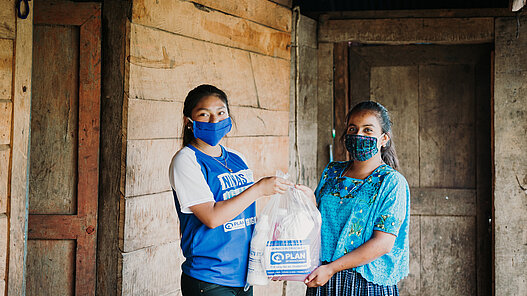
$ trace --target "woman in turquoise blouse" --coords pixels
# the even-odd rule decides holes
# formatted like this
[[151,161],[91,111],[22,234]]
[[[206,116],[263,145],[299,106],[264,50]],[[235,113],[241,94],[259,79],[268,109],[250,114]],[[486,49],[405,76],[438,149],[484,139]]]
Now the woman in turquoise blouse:
[[350,154],[351,160],[344,162],[331,162],[325,169],[315,193],[317,205],[322,214],[321,247],[321,260],[323,264],[309,275],[305,280],[308,296],[343,295],[398,295],[397,283],[407,275],[409,270],[409,241],[408,234],[410,211],[410,195],[407,181],[397,170],[398,162],[393,142],[390,119],[387,110],[380,104],[368,100],[354,106],[347,116],[347,129],[344,135],[345,145]]

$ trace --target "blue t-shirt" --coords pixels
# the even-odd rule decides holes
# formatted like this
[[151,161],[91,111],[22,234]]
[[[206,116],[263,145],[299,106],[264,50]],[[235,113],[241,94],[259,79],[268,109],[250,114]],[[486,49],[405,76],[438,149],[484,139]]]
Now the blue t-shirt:
[[181,241],[181,247],[186,260],[182,266],[183,272],[191,277],[204,281],[230,287],[241,287],[245,285],[250,241],[256,219],[256,212],[254,203],[232,220],[213,229],[207,227],[190,210],[191,206],[211,201],[216,202],[227,200],[241,193],[254,183],[253,173],[248,167],[243,157],[238,152],[222,147],[222,157],[212,157],[203,153],[189,144],[180,150],[173,158],[170,167],[169,175],[175,199],[175,203],[180,223]]
[[409,274],[409,239],[408,235],[410,214],[410,197],[409,188],[406,180],[403,176],[388,165],[381,165],[363,180],[342,176],[349,162],[331,162],[325,169],[315,193],[318,206],[322,216],[321,241],[321,261],[331,262],[336,260],[360,246],[371,238],[374,230],[382,231],[396,236],[395,242],[391,251],[369,263],[353,268],[358,272],[368,281],[379,285],[392,286]]

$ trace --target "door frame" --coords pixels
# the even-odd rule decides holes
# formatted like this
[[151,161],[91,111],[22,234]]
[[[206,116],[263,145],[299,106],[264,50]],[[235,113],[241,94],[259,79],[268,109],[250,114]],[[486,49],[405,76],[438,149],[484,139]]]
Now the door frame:
[[[354,43],[364,44],[401,45],[429,44],[444,45],[458,45],[495,44],[494,13],[498,12],[496,16],[514,16],[509,11],[497,10],[481,10],[483,17],[478,16],[478,12],[474,10],[467,10],[460,13],[440,11],[434,12],[427,11],[385,12],[381,14],[383,18],[376,18],[374,14],[356,12],[342,13],[329,13],[320,16],[319,21],[318,44],[326,51],[333,53],[332,57],[324,57],[333,67],[333,80],[318,79],[318,88],[331,89],[333,94],[332,101],[325,103],[332,105],[334,122],[333,131],[337,131],[333,144],[335,158],[347,159],[347,154],[343,147],[337,143],[340,136],[338,132],[345,129],[345,116],[349,107],[350,87],[348,83],[350,74],[348,70],[349,62],[348,47]],[[491,265],[492,293],[494,293],[495,272],[494,263],[495,234],[492,230],[491,255]],[[491,68],[491,119],[494,118],[493,100],[494,78],[494,53],[490,59]],[[492,222],[491,226],[494,230],[494,186],[491,192]],[[493,185],[495,180],[494,171],[495,164],[492,158],[491,180]],[[477,291],[482,283],[481,273],[477,272]],[[492,121],[491,142],[491,149],[494,147],[494,125]],[[334,108],[333,106],[346,106],[345,110]],[[480,258],[476,258],[476,266],[480,265]],[[463,14],[473,14],[467,18]],[[325,64],[319,60],[319,65]],[[328,74],[322,69],[321,73]],[[495,151],[491,151],[491,158]],[[325,81],[326,85],[320,83]]]
[[35,8],[34,24],[80,26],[79,60],[84,61],[79,64],[79,99],[77,172],[78,176],[77,191],[77,215],[28,215],[28,239],[73,239],[77,241],[76,248],[75,277],[75,295],[95,295],[96,283],[96,257],[99,169],[99,142],[101,87],[101,3],[80,3],[61,1],[36,1]]

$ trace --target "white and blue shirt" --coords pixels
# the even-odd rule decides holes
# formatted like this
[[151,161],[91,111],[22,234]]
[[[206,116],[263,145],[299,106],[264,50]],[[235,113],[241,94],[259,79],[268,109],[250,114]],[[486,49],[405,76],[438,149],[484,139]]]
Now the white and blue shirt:
[[[192,212],[190,207],[207,202],[217,202],[227,200],[241,193],[254,183],[253,173],[248,167],[244,158],[240,153],[222,146],[222,157],[213,157],[203,153],[190,144],[176,153],[172,160],[169,171],[169,176],[174,195],[176,208],[180,222],[181,242],[181,247],[186,260],[181,267],[184,273],[196,279],[225,286],[236,287],[241,287],[245,285],[250,241],[256,219],[256,209],[254,203],[232,220],[213,229],[207,228]],[[233,171],[231,173],[222,163]]]

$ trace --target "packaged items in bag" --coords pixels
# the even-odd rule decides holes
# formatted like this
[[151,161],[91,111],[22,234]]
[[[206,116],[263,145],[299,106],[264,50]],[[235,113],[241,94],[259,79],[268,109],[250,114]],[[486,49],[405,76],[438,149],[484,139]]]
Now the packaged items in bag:
[[319,264],[321,216],[313,201],[298,189],[292,187],[282,195],[272,197],[258,218],[251,242],[247,281],[246,287],[253,285],[266,285],[270,279],[275,280],[303,281]]

